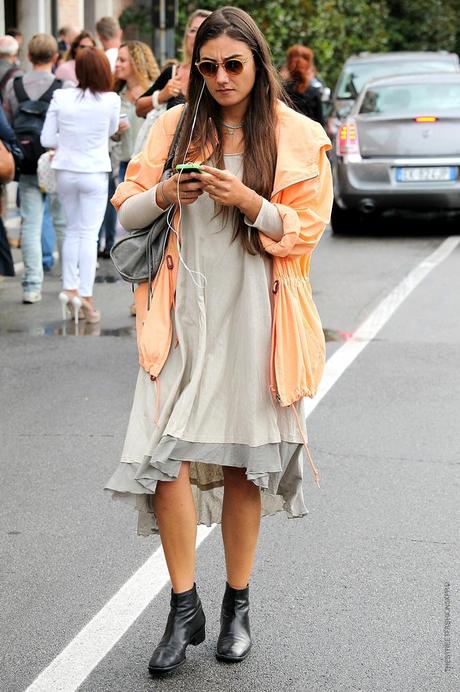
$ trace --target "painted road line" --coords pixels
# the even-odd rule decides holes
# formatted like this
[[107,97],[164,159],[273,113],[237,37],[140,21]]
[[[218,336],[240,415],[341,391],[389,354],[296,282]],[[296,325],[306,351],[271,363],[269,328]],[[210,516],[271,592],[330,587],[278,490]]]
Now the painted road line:
[[[76,690],[105,656],[113,647],[154,598],[169,581],[169,576],[162,548],[158,548],[152,555],[133,575],[26,690],[26,692],[72,692]],[[214,528],[199,526],[197,534],[197,548]]]
[[[160,591],[169,582],[169,576],[161,546],[152,555],[36,679],[25,692],[74,692],[91,673],[98,664],[120,639]],[[364,348],[370,343],[402,303],[429,273],[452,253],[460,242],[460,237],[448,237],[436,250],[409,273],[358,328],[349,341],[339,348],[327,362],[321,386],[316,399],[305,401],[307,418],[317,405]],[[217,527],[198,526],[197,547]]]
[[353,334],[351,338],[336,351],[327,362],[324,374],[316,398],[305,400],[305,413],[307,418],[345,371],[353,362],[362,351],[375,337],[404,301],[429,273],[449,256],[460,243],[460,237],[451,236],[444,240],[438,248],[411,271],[378,305],[369,316],[358,328]]

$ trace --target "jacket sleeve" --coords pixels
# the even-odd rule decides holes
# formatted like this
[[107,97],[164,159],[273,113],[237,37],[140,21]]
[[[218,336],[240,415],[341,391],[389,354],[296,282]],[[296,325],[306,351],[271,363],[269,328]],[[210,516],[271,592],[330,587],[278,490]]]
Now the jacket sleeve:
[[45,120],[40,139],[42,146],[46,148],[57,148],[59,139],[58,138],[58,109],[55,97],[54,95],[46,114]]
[[283,221],[283,237],[277,242],[260,232],[260,238],[264,248],[269,254],[284,257],[291,255],[309,255],[316,246],[330,219],[333,197],[332,177],[329,161],[326,152],[331,147],[328,143],[320,147],[317,164],[310,164],[310,177],[283,190],[274,202]]
[[[141,152],[131,159],[126,171],[125,180],[118,186],[114,195],[111,200],[112,204],[118,210],[125,200],[134,195],[148,190],[155,186],[160,180],[174,134],[178,117],[174,119],[174,125],[171,129],[171,122],[172,109],[161,116],[153,125],[150,131],[145,145]],[[182,111],[181,107],[178,113]]]

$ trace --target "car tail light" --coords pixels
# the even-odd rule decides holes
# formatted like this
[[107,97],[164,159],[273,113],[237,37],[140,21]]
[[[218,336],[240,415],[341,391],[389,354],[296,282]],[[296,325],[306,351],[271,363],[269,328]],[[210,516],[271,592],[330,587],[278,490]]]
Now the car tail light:
[[414,118],[414,122],[421,123],[432,123],[437,122],[438,118],[435,116],[418,116]]
[[359,147],[358,134],[356,124],[354,121],[349,120],[339,128],[337,136],[337,154],[340,156],[351,154],[359,154]]

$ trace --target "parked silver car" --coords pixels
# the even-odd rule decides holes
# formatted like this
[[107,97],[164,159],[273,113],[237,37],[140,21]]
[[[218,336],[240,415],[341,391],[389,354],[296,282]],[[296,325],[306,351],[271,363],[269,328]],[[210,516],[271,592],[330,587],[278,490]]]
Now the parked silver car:
[[360,94],[349,116],[339,129],[336,139],[333,163],[335,202],[332,218],[333,230],[337,233],[356,230],[364,214],[392,209],[460,210],[460,73],[444,74],[409,75],[376,80],[367,84]]
[[326,128],[330,137],[334,140],[338,129],[344,119],[350,112],[359,94],[366,83],[372,80],[397,75],[423,73],[460,72],[459,57],[454,53],[450,53],[446,51],[422,51],[418,52],[398,51],[399,52],[377,53],[364,52],[349,57],[344,64],[333,93],[330,105]]

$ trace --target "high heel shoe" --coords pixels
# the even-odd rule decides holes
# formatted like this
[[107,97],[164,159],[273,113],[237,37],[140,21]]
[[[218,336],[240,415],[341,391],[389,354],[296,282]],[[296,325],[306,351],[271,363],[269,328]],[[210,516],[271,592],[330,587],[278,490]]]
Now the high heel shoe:
[[249,617],[249,588],[238,590],[234,589],[227,583],[222,605],[221,614],[221,629],[217,644],[216,656],[218,660],[229,662],[239,662],[244,660],[249,654],[252,644],[250,632]]
[[81,307],[85,318],[88,323],[98,323],[101,319],[101,315],[100,311],[94,308],[91,303],[82,298],[81,301]]
[[61,304],[62,314],[62,318],[64,321],[67,319],[68,315],[73,318],[76,325],[78,325],[79,313],[81,307],[82,309],[82,301],[80,297],[75,295],[74,296],[70,296],[63,291],[59,293],[58,297]]
[[164,634],[159,644],[153,653],[149,663],[149,672],[153,675],[159,675],[174,671],[186,662],[186,649],[189,644],[197,645],[203,642],[205,638],[205,617],[195,584],[191,590],[176,594],[171,589],[171,607]]

